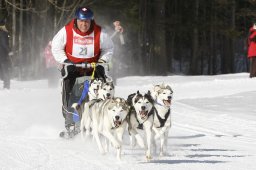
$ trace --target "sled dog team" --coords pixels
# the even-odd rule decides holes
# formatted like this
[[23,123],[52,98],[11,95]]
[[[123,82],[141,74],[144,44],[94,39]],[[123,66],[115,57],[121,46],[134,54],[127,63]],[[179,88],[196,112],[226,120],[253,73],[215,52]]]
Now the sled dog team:
[[156,153],[156,143],[160,143],[159,149],[160,151],[159,155],[162,156],[166,153],[169,129],[171,128],[171,108],[170,108],[173,95],[173,92],[170,86],[166,84],[155,85],[151,90],[144,94],[138,91],[135,93],[129,95],[127,99],[122,99],[124,98],[114,96],[114,86],[112,82],[103,83],[100,79],[95,79],[91,81],[88,96],[89,94],[89,101],[83,103],[79,108],[75,102],[72,107],[81,115],[82,114],[80,127],[82,140],[84,136],[89,137],[92,133],[101,154],[108,152],[109,147],[109,143],[117,150],[117,159],[121,159],[121,152],[123,136],[125,130],[128,129],[131,145],[134,146],[138,144],[141,148],[145,149],[146,155],[145,154],[147,160],[152,159],[152,153]]

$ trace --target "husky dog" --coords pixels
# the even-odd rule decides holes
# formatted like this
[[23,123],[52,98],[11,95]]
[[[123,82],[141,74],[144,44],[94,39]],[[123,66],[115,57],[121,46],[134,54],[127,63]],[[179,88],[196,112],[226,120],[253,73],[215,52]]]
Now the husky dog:
[[103,83],[103,84],[99,91],[98,99],[102,99],[103,100],[112,98],[114,95],[114,86],[113,82],[105,82],[107,83]]
[[102,86],[103,82],[103,80],[101,79],[96,78],[96,79],[91,80],[88,94],[89,98],[89,101],[95,99],[97,99],[99,94],[99,91]]
[[98,107],[103,104],[103,100],[105,100],[113,98],[114,96],[115,91],[114,90],[114,86],[113,82],[105,82],[107,83],[103,83],[103,84],[99,90],[98,94],[98,98],[96,99],[91,100],[85,103],[84,104],[84,108],[88,107],[86,108],[88,109],[84,109],[82,113],[82,117],[81,122],[80,129],[82,133],[81,134],[82,139],[84,139],[83,133],[86,129],[86,136],[88,137],[90,134],[91,122],[92,122],[91,115],[91,108],[96,106]]
[[81,116],[83,112],[85,103],[88,103],[86,102],[96,99],[100,98],[99,97],[99,92],[101,89],[103,82],[103,80],[98,78],[94,79],[93,78],[90,82],[90,85],[88,91],[88,97],[85,98],[83,102],[79,105],[78,103],[73,103],[71,107],[78,113],[80,117],[81,117]]
[[106,152],[103,147],[100,138],[99,134],[101,134],[108,139],[117,150],[117,158],[121,160],[121,151],[122,139],[124,131],[127,125],[126,117],[128,113],[129,109],[127,104],[125,100],[122,98],[117,97],[115,98],[109,99],[94,103],[91,107],[85,107],[85,113],[83,114],[90,113],[90,118],[92,119],[92,123],[93,135],[96,141],[98,147],[101,153],[103,154]]
[[[153,119],[154,110],[153,105],[153,101],[154,103],[149,90],[147,94],[142,95],[138,90],[137,93],[132,94],[128,96],[127,103],[131,106],[130,109],[128,119],[128,125],[129,125],[128,129],[131,136],[134,136],[139,146],[146,149],[146,158],[147,160],[152,159],[151,152],[152,133]],[[147,145],[145,148],[144,142],[142,138],[138,132],[137,129],[144,129],[146,133],[146,139]]]
[[171,127],[171,108],[170,108],[173,95],[173,91],[171,87],[169,85],[162,83],[164,84],[159,85],[155,85],[152,90],[151,93],[155,101],[154,104],[155,109],[154,118],[153,130],[154,134],[154,139],[153,144],[156,151],[155,139],[160,139],[160,156],[162,156],[167,153],[164,152],[164,146],[166,150],[167,148],[167,142],[169,130]]

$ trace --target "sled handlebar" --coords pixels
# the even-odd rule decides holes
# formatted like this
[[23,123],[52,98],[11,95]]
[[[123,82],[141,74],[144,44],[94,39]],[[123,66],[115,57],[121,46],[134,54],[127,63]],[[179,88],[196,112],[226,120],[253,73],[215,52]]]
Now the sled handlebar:
[[68,75],[67,67],[71,65],[72,65],[79,68],[90,69],[95,67],[99,65],[103,66],[105,69],[105,70],[109,70],[109,64],[107,63],[82,63],[78,64],[68,63],[63,63],[64,66],[63,66],[65,73],[64,77],[63,75],[62,78],[62,79],[66,78]]

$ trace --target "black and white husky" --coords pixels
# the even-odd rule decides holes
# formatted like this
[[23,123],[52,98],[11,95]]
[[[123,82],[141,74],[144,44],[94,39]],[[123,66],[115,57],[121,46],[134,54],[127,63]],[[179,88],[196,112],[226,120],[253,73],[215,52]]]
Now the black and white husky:
[[[130,109],[128,117],[128,130],[132,137],[134,136],[139,146],[146,149],[146,158],[147,160],[152,159],[151,151],[152,135],[153,117],[154,113],[153,102],[154,102],[149,91],[145,94],[141,94],[138,90],[137,93],[136,93],[129,95],[127,101],[130,106]],[[144,141],[138,131],[136,130],[141,129],[145,130],[146,140],[146,148],[144,142]]]
[[84,105],[88,102],[92,100],[97,99],[103,96],[101,95],[100,94],[100,90],[102,94],[105,91],[101,91],[103,83],[103,80],[98,78],[95,79],[92,79],[90,82],[88,91],[88,95],[83,101],[80,105],[77,103],[73,103],[71,107],[80,115],[78,116],[82,116],[84,109]]
[[115,91],[113,82],[105,82],[107,83],[103,83],[99,91],[98,99],[106,100],[107,99],[112,99],[110,98],[114,97],[114,95]]
[[102,100],[99,102],[95,102],[92,106],[88,105],[85,108],[84,113],[89,115],[89,119],[93,120],[92,121],[92,130],[94,139],[95,139],[100,152],[103,154],[108,151],[108,147],[107,146],[103,147],[102,142],[100,139],[100,134],[104,136],[107,140],[108,141],[110,141],[117,151],[117,158],[121,160],[121,150],[123,134],[127,126],[126,116],[127,116],[129,110],[128,105],[124,99],[119,97],[115,97],[110,99]]
[[154,138],[153,144],[156,151],[156,140],[160,139],[160,156],[162,156],[166,154],[168,135],[169,131],[171,127],[171,103],[173,96],[173,92],[172,88],[168,85],[163,83],[164,84],[159,85],[155,85],[151,91],[151,95],[153,96],[155,102],[154,103],[155,112],[154,113],[154,122],[153,126]]
[[102,86],[103,82],[103,80],[101,79],[96,78],[96,79],[91,80],[90,83],[89,92],[88,90],[89,101],[95,99],[99,98],[99,92]]

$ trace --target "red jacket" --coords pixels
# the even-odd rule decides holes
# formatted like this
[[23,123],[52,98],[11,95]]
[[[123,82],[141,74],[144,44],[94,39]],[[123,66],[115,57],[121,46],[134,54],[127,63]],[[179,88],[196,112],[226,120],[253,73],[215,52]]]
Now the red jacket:
[[256,57],[256,30],[251,27],[249,31],[248,44],[248,58],[255,57]]
[[51,42],[49,42],[47,46],[46,46],[44,50],[44,54],[45,60],[46,68],[56,67],[57,65],[57,64],[52,54],[51,49]]

